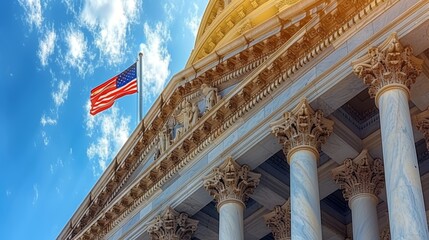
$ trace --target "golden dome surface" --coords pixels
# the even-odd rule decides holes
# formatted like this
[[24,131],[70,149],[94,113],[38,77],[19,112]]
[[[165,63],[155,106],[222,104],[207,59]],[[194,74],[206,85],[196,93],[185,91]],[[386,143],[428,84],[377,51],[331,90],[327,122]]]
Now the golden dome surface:
[[194,48],[187,62],[188,67],[209,54],[226,45],[241,35],[254,28],[276,15],[280,11],[289,6],[299,2],[299,0],[211,0],[208,5],[202,18],[196,39]]

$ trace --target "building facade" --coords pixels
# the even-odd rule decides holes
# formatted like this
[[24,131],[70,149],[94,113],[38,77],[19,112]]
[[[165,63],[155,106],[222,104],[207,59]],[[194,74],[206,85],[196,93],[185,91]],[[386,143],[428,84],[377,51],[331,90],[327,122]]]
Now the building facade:
[[204,240],[277,239],[429,239],[427,220],[429,195],[429,0],[211,0],[202,19],[194,49],[184,70],[175,75],[59,235],[57,239],[199,239]]

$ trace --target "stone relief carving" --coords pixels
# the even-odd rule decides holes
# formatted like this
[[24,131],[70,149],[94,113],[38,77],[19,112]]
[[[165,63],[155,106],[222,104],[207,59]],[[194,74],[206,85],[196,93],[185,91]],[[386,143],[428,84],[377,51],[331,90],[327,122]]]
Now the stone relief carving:
[[384,186],[384,168],[381,159],[376,159],[372,160],[368,154],[367,150],[363,150],[355,159],[347,158],[342,165],[332,170],[332,174],[335,182],[340,185],[340,187],[343,191],[344,198],[347,200],[356,195],[362,193],[368,193],[373,195],[378,196],[381,190]]
[[267,226],[271,231],[274,236],[275,240],[290,240],[291,238],[291,210],[290,199],[289,199],[281,206],[275,206],[274,210],[271,212],[265,215],[264,216],[266,223]]
[[197,229],[198,221],[196,220],[190,219],[186,213],[179,213],[172,208],[168,207],[163,214],[157,216],[149,225],[148,230],[151,240],[187,240],[191,239],[192,235]]
[[200,112],[197,103],[192,103],[188,101],[184,101],[186,102],[183,102],[181,110],[179,110],[178,114],[175,115],[175,126],[176,124],[175,131],[176,129],[174,141],[181,137],[184,133],[188,131],[191,126],[195,125],[198,120],[200,116]]
[[166,125],[164,125],[162,129],[159,133],[158,138],[158,143],[156,147],[155,158],[156,159],[164,152],[166,151],[171,144],[171,132],[170,128]]
[[244,204],[248,198],[248,195],[252,194],[255,187],[259,184],[260,174],[252,172],[247,165],[240,166],[238,163],[236,163],[230,156],[222,165],[214,169],[210,175],[205,179],[204,184],[205,188],[215,200],[217,203],[218,210],[224,201],[233,199],[241,202]]
[[201,87],[202,94],[205,96],[205,110],[208,111],[221,99],[221,97],[218,93],[218,89],[214,87],[212,87],[206,84],[202,84]]
[[371,97],[376,97],[378,92],[384,87],[392,84],[403,85],[408,91],[413,83],[414,84],[417,76],[422,72],[422,60],[413,56],[413,51],[411,47],[405,47],[400,43],[396,33],[392,33],[388,39],[378,47],[373,47],[368,50],[368,54],[363,57],[352,62],[354,72],[359,78],[363,79],[364,83],[369,87],[369,93]]
[[302,145],[313,147],[318,150],[323,143],[326,142],[327,137],[332,133],[334,122],[323,117],[323,112],[319,110],[314,111],[308,103],[306,99],[304,99],[290,112],[286,112],[281,119],[271,123],[271,129],[273,134],[277,137],[284,148],[284,153],[288,156],[289,151],[295,147],[304,146]]

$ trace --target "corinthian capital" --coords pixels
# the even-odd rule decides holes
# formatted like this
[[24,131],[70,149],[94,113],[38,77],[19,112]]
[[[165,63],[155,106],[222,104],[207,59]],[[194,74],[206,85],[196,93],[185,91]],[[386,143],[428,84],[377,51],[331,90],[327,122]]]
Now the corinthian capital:
[[427,149],[429,150],[429,109],[426,110],[414,116],[414,121],[416,125],[416,128],[421,132],[422,132],[426,140]]
[[421,73],[422,65],[423,61],[413,56],[413,51],[411,47],[404,47],[399,41],[396,33],[392,33],[389,38],[384,41],[380,46],[370,48],[365,56],[352,62],[354,72],[358,77],[362,79],[369,88],[369,93],[371,97],[377,97],[380,92],[387,86],[405,89],[409,93],[410,86],[416,81],[416,77]]
[[255,187],[259,184],[259,180],[261,175],[250,171],[249,167],[246,165],[241,166],[234,161],[230,156],[222,165],[217,168],[213,169],[212,173],[208,176],[204,182],[204,187],[216,201],[218,209],[225,201],[234,200],[238,201],[244,204],[248,198],[248,195],[252,194]]
[[271,212],[265,215],[264,216],[267,225],[273,233],[275,240],[284,240],[291,239],[291,212],[290,201],[289,198],[283,206],[275,206],[274,210]]
[[[323,112],[319,110],[314,111],[308,103],[306,99],[304,99],[290,112],[284,113],[282,118],[272,123],[271,124],[272,133],[277,137],[284,148],[284,152],[287,156],[293,148],[301,146],[310,146],[318,151],[321,144],[325,143],[327,138],[332,132],[334,122],[323,117]],[[288,161],[290,159],[288,155]]]
[[344,198],[347,200],[358,194],[364,193],[368,193],[377,196],[380,192],[384,185],[384,173],[382,161],[379,159],[372,160],[372,159],[368,154],[367,150],[363,150],[355,159],[346,159],[342,165],[332,170],[333,177],[336,183],[340,185],[340,187],[343,191]]
[[152,240],[180,240],[184,239],[187,240],[191,239],[193,233],[196,231],[198,222],[197,220],[190,219],[186,213],[179,213],[172,208],[168,207],[163,214],[156,217],[150,224],[148,228],[148,232]]

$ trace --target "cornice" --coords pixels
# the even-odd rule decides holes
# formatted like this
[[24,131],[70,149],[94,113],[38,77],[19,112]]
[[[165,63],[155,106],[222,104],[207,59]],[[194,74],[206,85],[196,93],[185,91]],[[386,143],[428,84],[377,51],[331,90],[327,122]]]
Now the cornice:
[[[383,1],[377,0],[365,7],[353,5],[350,1],[343,1],[336,5],[341,10],[335,11],[334,4],[328,6],[332,10],[321,17],[317,14],[313,15],[311,19],[280,46],[274,48],[277,49],[265,63],[256,67],[252,73],[246,77],[218,104],[185,133],[179,141],[175,142],[165,154],[155,162],[133,183],[125,189],[109,203],[102,207],[102,211],[98,213],[87,214],[86,222],[82,218],[73,224],[71,232],[65,234],[64,239],[92,239],[102,237],[117,225],[129,214],[146,200],[174,175],[185,166],[198,154],[256,105],[266,98],[310,61],[317,56],[353,25],[367,15]],[[173,99],[175,103],[186,95],[186,87],[179,88],[166,102],[162,101],[162,108],[157,111],[158,120],[142,125],[144,132],[135,145],[133,153],[124,158],[120,165],[130,161],[133,166],[137,166],[138,159],[143,159],[153,143],[157,132],[167,117],[165,109],[169,109],[175,104],[169,104]],[[198,79],[195,84],[189,83],[188,87],[192,89],[194,85],[198,85],[202,83]],[[280,39],[281,35],[272,37]],[[288,32],[288,28],[282,32]],[[90,208],[84,212],[90,212]]]

